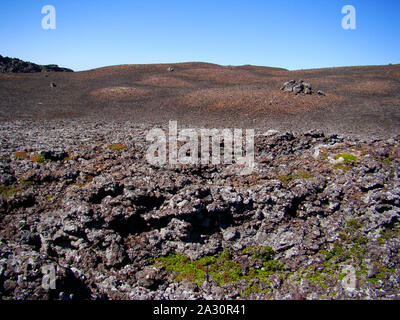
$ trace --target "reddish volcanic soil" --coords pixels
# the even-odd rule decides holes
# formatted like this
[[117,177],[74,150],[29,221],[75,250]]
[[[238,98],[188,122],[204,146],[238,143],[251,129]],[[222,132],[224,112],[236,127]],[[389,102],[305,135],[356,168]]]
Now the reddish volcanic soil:
[[[168,120],[177,120],[181,126],[238,127],[300,131],[320,129],[326,132],[365,136],[392,136],[400,133],[400,65],[337,68],[291,71],[276,68],[249,66],[232,67],[203,63],[174,63],[175,72],[167,72],[168,64],[146,65],[122,65],[72,73],[0,74],[0,120],[39,119],[43,120],[52,119],[125,120],[155,124],[167,124]],[[283,83],[292,79],[301,79],[313,85],[313,95],[297,95],[279,90]],[[319,90],[325,91],[326,96],[315,94]],[[56,84],[55,88],[50,87],[51,82]]]

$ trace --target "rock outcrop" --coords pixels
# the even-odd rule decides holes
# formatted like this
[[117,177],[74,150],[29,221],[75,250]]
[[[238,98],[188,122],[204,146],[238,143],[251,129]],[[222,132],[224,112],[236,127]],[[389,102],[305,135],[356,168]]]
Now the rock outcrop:
[[15,58],[4,57],[0,55],[0,73],[24,73],[47,72],[73,72],[73,70],[66,68],[62,68],[56,65],[38,65],[30,62],[26,62],[19,59]]
[[288,92],[292,92],[296,94],[311,94],[313,93],[312,89],[312,85],[308,83],[306,83],[302,80],[299,80],[298,82],[295,80],[291,80],[289,81],[284,83],[283,86],[282,88],[281,86],[281,90]]

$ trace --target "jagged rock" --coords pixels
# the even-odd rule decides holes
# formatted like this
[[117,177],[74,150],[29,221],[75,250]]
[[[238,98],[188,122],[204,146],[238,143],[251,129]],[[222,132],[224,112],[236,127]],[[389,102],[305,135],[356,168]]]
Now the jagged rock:
[[294,84],[292,92],[295,92],[293,93],[298,94],[303,93],[304,89],[304,87],[303,83],[300,83],[295,85]]
[[45,158],[43,159],[54,161],[59,161],[64,160],[67,156],[68,158],[68,152],[62,150],[60,151],[42,151],[40,154]]
[[[302,94],[311,95],[313,92],[312,84],[304,82],[303,80],[299,80],[298,82],[295,80],[291,80],[289,81],[284,83],[282,87],[281,88],[282,91],[291,92],[295,93],[296,95],[298,94]],[[320,95],[326,95],[321,91],[316,92]]]
[[126,257],[124,250],[116,242],[112,242],[108,247],[106,250],[105,257],[105,263],[107,267],[116,267],[120,265],[125,261]]
[[[398,234],[400,211],[399,158],[399,138],[362,141],[343,136],[327,135],[318,129],[303,133],[260,131],[255,140],[255,161],[257,165],[252,174],[246,176],[240,175],[236,164],[167,167],[150,166],[145,160],[146,144],[144,127],[126,126],[120,124],[88,123],[81,127],[61,122],[54,125],[54,134],[47,135],[48,127],[36,125],[27,128],[24,124],[12,123],[0,128],[0,132],[8,141],[14,134],[13,144],[5,144],[0,151],[1,188],[0,205],[0,298],[77,299],[81,298],[134,299],[320,299],[335,291],[334,299],[391,299],[399,296],[399,239]],[[57,289],[53,292],[43,291],[41,267],[53,262],[57,268]],[[353,261],[359,278],[355,289],[348,291],[339,280],[342,270]],[[45,161],[39,162],[17,158],[12,154],[22,150],[30,154],[41,154]],[[135,146],[134,152],[109,150],[107,146],[118,141]],[[350,153],[357,156],[357,161],[346,162],[344,158]],[[250,279],[241,277],[236,266],[246,275],[261,275]],[[225,274],[219,268],[226,265],[231,273]],[[30,258],[34,259],[32,269],[25,261]],[[179,271],[168,271],[167,264]],[[213,269],[222,272],[219,279]],[[99,131],[106,132],[99,141]],[[200,262],[207,264],[193,270]],[[163,267],[160,257],[165,258]]]
[[281,90],[291,92],[293,92],[293,88],[296,83],[296,80],[291,80],[289,81],[284,83],[282,87],[281,86]]
[[30,62],[26,62],[19,59],[15,58],[4,57],[0,55],[0,73],[24,73],[47,72],[73,72],[73,70],[66,68],[61,68],[56,65],[38,65]]
[[165,276],[165,272],[164,272],[159,268],[158,268],[150,266],[146,267],[137,273],[136,274],[137,284],[140,286],[151,289],[158,286]]

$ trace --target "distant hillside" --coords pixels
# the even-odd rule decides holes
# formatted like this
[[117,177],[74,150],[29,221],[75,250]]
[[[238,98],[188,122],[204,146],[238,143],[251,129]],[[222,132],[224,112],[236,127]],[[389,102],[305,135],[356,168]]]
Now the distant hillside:
[[57,65],[40,65],[29,62],[26,62],[19,59],[15,58],[4,57],[0,55],[0,73],[23,73],[46,72],[73,72],[73,70],[66,68],[62,68]]
[[[149,122],[164,125],[171,119],[188,126],[203,126],[211,128],[253,128],[274,129],[282,131],[306,131],[319,128],[326,133],[352,134],[369,137],[390,137],[400,132],[400,65],[362,66],[289,71],[284,69],[258,66],[222,66],[214,64],[197,62],[167,64],[137,64],[110,66],[81,72],[49,72],[45,76],[41,73],[0,73],[0,120],[35,119],[45,120],[56,119],[89,119],[127,120],[137,123]],[[297,92],[302,86],[311,85],[313,90],[308,94]],[[281,90],[286,82],[294,84],[289,91]]]

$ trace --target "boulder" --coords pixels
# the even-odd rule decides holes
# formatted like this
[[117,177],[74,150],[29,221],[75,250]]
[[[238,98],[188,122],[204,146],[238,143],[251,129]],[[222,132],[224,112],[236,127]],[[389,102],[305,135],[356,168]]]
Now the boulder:
[[[290,80],[286,82],[285,82],[281,88],[282,91],[295,93],[295,95],[301,94],[305,94],[309,95],[313,94],[313,89],[311,84],[307,83],[302,80],[297,81],[295,80]],[[320,95],[326,95],[322,91],[318,91],[319,96]]]

